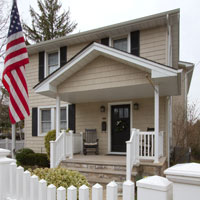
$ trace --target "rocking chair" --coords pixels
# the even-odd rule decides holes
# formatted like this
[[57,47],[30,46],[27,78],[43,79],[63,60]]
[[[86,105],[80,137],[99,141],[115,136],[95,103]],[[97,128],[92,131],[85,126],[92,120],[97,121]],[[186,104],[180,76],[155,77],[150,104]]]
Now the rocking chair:
[[85,131],[83,139],[83,151],[84,155],[87,155],[88,149],[90,150],[94,150],[96,155],[97,153],[98,155],[98,142],[96,129],[85,129]]

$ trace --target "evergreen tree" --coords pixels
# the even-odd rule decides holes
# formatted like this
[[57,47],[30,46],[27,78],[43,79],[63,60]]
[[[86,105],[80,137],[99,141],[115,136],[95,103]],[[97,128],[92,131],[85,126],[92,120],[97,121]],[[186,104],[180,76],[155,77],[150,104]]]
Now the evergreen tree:
[[[39,0],[37,1],[40,12],[40,13],[35,12],[33,8],[31,6],[30,8],[30,12],[32,19],[32,23],[31,27],[24,23],[23,25],[24,33],[27,39],[34,42],[39,42],[48,40],[64,36],[71,32],[76,28],[77,24],[78,23],[72,22],[71,23],[70,16],[70,10],[66,11],[65,11],[60,14],[59,13],[60,10],[62,5],[57,1],[59,0],[44,0],[44,2],[41,1],[43,0]],[[30,41],[25,41],[28,42]]]

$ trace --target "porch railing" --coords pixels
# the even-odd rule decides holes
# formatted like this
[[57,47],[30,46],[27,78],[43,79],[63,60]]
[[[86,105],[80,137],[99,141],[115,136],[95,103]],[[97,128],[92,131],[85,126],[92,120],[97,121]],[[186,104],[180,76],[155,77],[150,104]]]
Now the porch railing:
[[[130,140],[126,142],[127,147],[126,160],[126,174],[127,180],[131,180],[131,172],[134,165],[138,165],[140,160],[155,160],[155,132],[141,132],[140,130],[136,129],[132,129],[131,131],[131,135]],[[159,134],[159,139],[158,152],[159,158],[163,156],[164,155],[163,150],[163,131],[160,131]]]
[[69,131],[67,134],[66,131],[62,131],[59,136],[55,141],[50,141],[50,167],[53,168],[57,167],[60,163],[63,160],[67,157],[72,158],[74,153],[81,153],[82,149],[82,133],[73,133],[73,131]]

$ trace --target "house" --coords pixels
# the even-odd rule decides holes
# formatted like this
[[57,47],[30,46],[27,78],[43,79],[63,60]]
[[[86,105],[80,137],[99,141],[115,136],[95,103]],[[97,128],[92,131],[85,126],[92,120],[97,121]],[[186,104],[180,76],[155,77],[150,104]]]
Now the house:
[[[99,155],[111,154],[126,155],[126,141],[130,139],[131,128],[138,129],[145,134],[148,130],[152,132],[152,138],[155,150],[154,155],[154,162],[159,163],[160,155],[168,162],[170,142],[173,137],[172,129],[173,109],[177,104],[186,105],[187,99],[187,94],[190,84],[192,73],[186,73],[192,69],[194,64],[181,61],[179,61],[179,20],[180,10],[174,10],[96,29],[70,35],[56,39],[35,44],[28,47],[30,62],[26,69],[27,79],[28,84],[31,114],[25,121],[25,146],[31,148],[37,152],[44,152],[44,137],[49,130],[56,129],[58,138],[61,129],[71,129],[76,133],[83,132],[87,128],[93,128],[97,129],[97,135],[99,139]],[[162,140],[162,145],[158,136],[160,131],[163,131]],[[158,152],[161,145],[163,153]]]

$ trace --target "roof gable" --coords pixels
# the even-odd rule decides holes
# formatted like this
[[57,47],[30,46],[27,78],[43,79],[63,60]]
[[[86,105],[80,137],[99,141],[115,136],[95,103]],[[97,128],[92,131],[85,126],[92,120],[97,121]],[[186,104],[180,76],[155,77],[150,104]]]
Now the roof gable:
[[95,59],[99,56],[104,56],[108,58],[110,58],[118,62],[125,64],[129,66],[135,67],[141,70],[146,72],[151,73],[151,78],[153,79],[173,76],[177,76],[177,75],[180,71],[177,70],[172,68],[141,57],[135,56],[126,52],[121,51],[98,43],[92,43],[80,52],[70,60],[67,64],[60,68],[40,83],[34,87],[36,92],[38,92],[38,93],[50,90],[55,92],[57,90],[57,86],[70,77],[89,63]]

